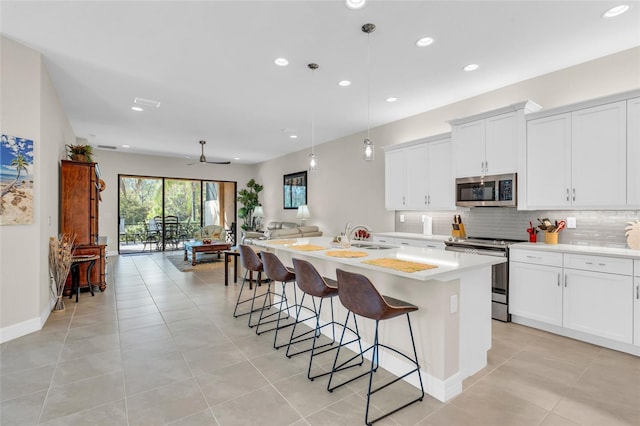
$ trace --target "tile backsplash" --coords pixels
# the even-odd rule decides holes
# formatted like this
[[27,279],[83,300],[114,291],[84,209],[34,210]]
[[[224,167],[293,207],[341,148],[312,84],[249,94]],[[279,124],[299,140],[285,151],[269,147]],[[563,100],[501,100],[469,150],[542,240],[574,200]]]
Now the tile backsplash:
[[[479,237],[486,237],[528,240],[527,230],[530,220],[535,226],[539,223],[537,219],[549,218],[552,222],[556,220],[564,220],[568,217],[576,217],[577,227],[573,229],[565,229],[559,233],[559,244],[572,244],[595,245],[609,247],[627,247],[624,229],[628,221],[640,220],[640,210],[611,211],[521,211],[511,208],[473,208],[466,211],[437,212],[397,211],[395,217],[395,231],[400,232],[422,233],[422,215],[431,216],[433,223],[433,234],[444,235],[450,235],[452,229],[451,225],[454,214],[459,214],[462,218],[468,236]],[[544,234],[540,232],[537,239],[544,238]],[[404,222],[400,221],[400,215],[404,216]]]

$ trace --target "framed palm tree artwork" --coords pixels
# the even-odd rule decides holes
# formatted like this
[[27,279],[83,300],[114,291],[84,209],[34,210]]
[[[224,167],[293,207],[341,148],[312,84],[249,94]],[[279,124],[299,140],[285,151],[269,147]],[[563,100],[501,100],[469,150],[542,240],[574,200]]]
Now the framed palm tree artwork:
[[33,140],[2,134],[0,138],[0,225],[6,225],[29,224],[33,223],[33,190],[34,182],[33,177],[34,145]]

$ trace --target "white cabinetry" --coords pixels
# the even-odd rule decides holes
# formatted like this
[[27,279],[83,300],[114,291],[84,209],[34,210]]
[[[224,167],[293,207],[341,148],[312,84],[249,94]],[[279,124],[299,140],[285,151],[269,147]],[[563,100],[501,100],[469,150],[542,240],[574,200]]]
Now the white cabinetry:
[[632,343],[633,323],[633,280],[632,275],[633,261],[629,259],[604,257],[588,255],[564,254],[564,266],[565,270],[564,289],[563,322],[565,327],[589,334],[627,343]]
[[454,180],[451,174],[451,138],[446,134],[388,148],[385,153],[385,207],[390,210],[450,210],[455,209],[454,193]]
[[407,180],[406,165],[406,150],[402,149],[385,151],[385,207],[390,210],[401,210],[406,209],[406,184]]
[[510,289],[509,308],[513,321],[602,345],[632,352],[629,348],[634,341],[640,341],[638,334],[638,314],[640,302],[636,297],[640,295],[640,284],[638,277],[633,277],[633,259],[626,258],[521,249],[513,246],[510,252]]
[[625,100],[542,117],[538,114],[531,116],[527,124],[526,171],[526,205],[528,209],[583,208],[600,208],[625,207],[627,194],[626,151],[626,129],[627,103]]
[[634,207],[640,207],[640,115],[640,97],[627,100],[627,205]]
[[510,258],[510,265],[509,312],[513,315],[517,315],[550,324],[561,326],[562,322],[563,301],[562,282],[562,254],[523,250],[512,250]]
[[509,173],[518,171],[518,156],[525,154],[519,151],[524,146],[525,132],[524,114],[541,108],[532,102],[527,101],[504,108],[466,118],[451,121],[454,158],[454,164],[455,177],[463,177]]

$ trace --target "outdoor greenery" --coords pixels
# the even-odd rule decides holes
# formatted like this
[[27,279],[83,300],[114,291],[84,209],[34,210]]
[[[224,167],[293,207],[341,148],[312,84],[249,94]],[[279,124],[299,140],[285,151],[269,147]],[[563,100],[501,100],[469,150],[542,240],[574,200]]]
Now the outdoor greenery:
[[238,210],[238,216],[243,220],[242,229],[247,230],[255,230],[255,224],[252,216],[255,208],[259,205],[259,193],[264,189],[262,185],[256,183],[254,179],[252,179],[246,184],[247,188],[239,190],[237,200],[242,203],[243,207]]

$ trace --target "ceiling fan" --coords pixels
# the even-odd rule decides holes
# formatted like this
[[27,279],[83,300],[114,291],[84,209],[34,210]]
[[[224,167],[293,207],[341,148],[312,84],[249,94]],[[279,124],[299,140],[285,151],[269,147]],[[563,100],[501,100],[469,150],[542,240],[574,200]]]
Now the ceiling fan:
[[201,155],[199,158],[199,162],[190,163],[187,165],[202,164],[220,164],[225,165],[230,164],[230,161],[207,161],[207,160],[204,154],[204,146],[207,142],[203,140],[200,140],[199,142],[201,146]]

